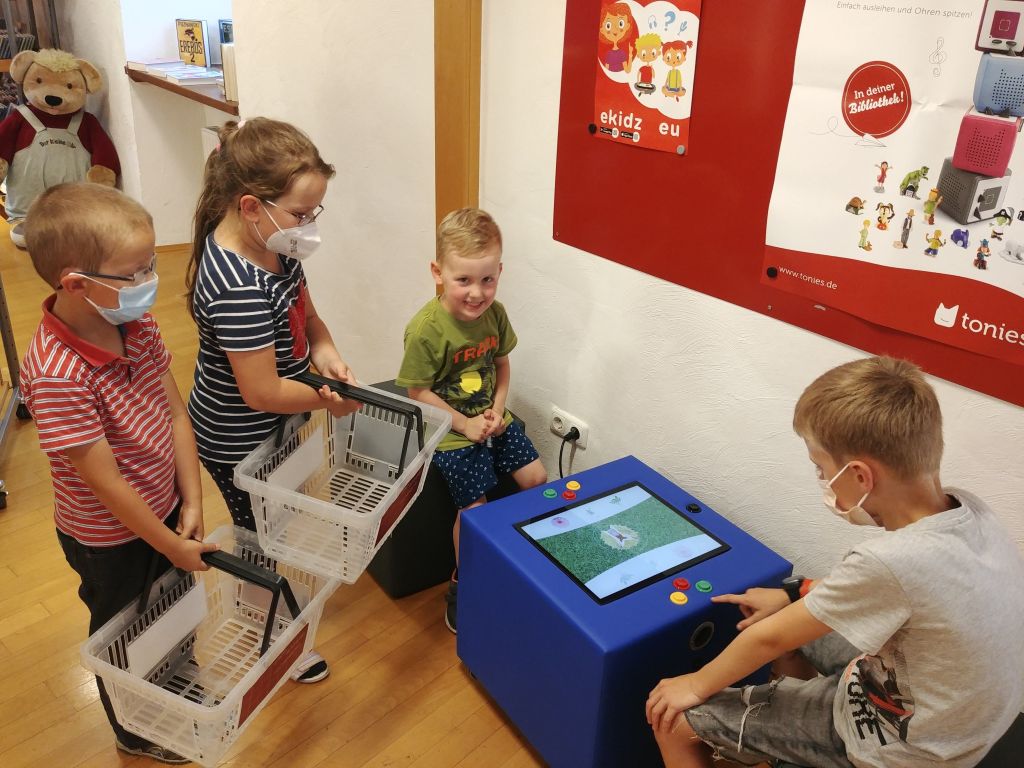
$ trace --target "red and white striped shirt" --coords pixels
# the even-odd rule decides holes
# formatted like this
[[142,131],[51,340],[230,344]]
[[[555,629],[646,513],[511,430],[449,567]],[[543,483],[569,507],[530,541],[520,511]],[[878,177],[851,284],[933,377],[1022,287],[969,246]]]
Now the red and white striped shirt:
[[44,300],[43,317],[26,354],[19,377],[25,403],[37,424],[40,446],[49,458],[55,497],[55,521],[57,529],[88,546],[115,546],[137,537],[98,500],[67,458],[66,450],[107,438],[123,477],[163,521],[180,501],[175,478],[174,447],[169,406],[161,378],[169,368],[170,358],[154,319],[148,313],[141,320],[121,325],[125,352],[123,358],[83,340],[52,313],[55,295]]

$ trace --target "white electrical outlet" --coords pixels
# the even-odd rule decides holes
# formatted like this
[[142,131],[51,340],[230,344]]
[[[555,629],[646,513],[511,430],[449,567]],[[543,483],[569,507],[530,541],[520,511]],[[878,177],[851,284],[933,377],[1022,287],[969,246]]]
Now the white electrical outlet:
[[553,433],[560,437],[564,437],[574,426],[578,429],[580,436],[575,442],[577,447],[582,448],[586,447],[589,429],[586,423],[580,419],[564,411],[556,406],[552,406],[552,410],[550,424],[550,428]]

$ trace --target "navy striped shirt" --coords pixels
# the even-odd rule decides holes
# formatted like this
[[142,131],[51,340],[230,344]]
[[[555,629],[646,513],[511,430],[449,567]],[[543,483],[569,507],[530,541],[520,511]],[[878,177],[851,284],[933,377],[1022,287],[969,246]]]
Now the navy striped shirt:
[[300,261],[280,256],[282,274],[273,274],[253,264],[240,255],[218,245],[211,234],[208,238],[196,279],[194,305],[199,337],[199,350],[193,387],[188,404],[200,457],[205,461],[236,464],[274,431],[280,415],[251,410],[244,402],[226,353],[252,351],[274,346],[278,377],[290,378],[308,370],[310,357],[305,331],[306,281]]

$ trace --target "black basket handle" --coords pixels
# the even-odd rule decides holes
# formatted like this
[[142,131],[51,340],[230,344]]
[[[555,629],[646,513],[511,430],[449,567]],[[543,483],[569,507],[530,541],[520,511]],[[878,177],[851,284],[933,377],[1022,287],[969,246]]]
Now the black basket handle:
[[419,451],[424,448],[424,425],[422,411],[419,407],[405,402],[385,393],[367,390],[336,380],[327,378],[311,372],[306,372],[295,376],[294,380],[318,390],[325,385],[344,398],[353,400],[404,416],[406,421],[406,432],[398,467],[398,474],[404,471],[409,439],[414,425],[415,425]]
[[[235,555],[219,550],[201,554],[201,559],[212,567],[225,572],[270,591],[272,595],[260,650],[260,658],[264,655],[269,647],[274,618],[276,618],[279,601],[282,595],[293,620],[299,616],[300,609],[287,579],[282,575],[250,563]],[[138,614],[143,613],[146,609],[150,592],[156,577],[156,571],[162,555],[154,550],[138,605]]]

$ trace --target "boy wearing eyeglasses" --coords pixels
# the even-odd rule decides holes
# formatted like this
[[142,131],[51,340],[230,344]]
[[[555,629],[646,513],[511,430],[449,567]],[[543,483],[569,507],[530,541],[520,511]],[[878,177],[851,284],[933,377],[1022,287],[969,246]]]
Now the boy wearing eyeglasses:
[[[169,367],[170,358],[150,311],[157,287],[152,219],[140,204],[112,188],[86,182],[56,185],[39,196],[30,208],[25,223],[26,244],[37,272],[55,291],[43,302],[43,315],[23,362],[20,380],[24,401],[37,425],[40,445],[49,460],[55,500],[54,515],[58,538],[68,563],[81,577],[79,596],[90,611],[90,635],[141,594],[154,549],[161,554],[159,573],[173,566],[187,570],[207,570],[200,555],[217,547],[202,542],[204,530],[198,456],[190,421]],[[171,764],[185,763],[189,760],[123,729],[116,720],[102,681],[97,678],[100,697],[115,735],[117,749]]]

